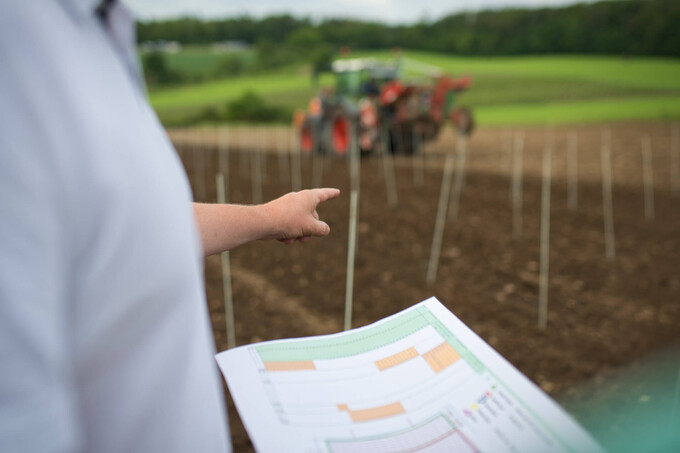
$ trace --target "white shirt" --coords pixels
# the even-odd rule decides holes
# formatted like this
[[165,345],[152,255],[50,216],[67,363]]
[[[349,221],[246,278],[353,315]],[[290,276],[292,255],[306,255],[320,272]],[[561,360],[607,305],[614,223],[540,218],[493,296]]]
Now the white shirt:
[[223,452],[229,449],[224,399],[213,355],[214,351],[201,276],[201,249],[192,212],[190,191],[178,158],[147,102],[136,72],[133,20],[121,4],[111,10],[108,31],[94,13],[97,0],[0,0],[0,452]]

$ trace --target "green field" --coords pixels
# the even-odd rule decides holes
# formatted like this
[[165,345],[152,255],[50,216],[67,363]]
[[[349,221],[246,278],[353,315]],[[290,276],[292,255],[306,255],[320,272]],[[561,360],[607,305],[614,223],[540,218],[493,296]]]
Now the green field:
[[208,47],[202,46],[184,46],[180,52],[167,54],[166,58],[168,66],[171,70],[177,71],[189,75],[201,75],[208,74],[216,70],[222,58],[237,57],[247,62],[254,60],[255,54],[251,51],[244,51],[236,53],[229,53],[217,52]]
[[[467,74],[474,77],[474,86],[461,97],[461,102],[473,108],[480,125],[567,123],[581,123],[639,119],[646,120],[680,118],[680,61],[671,59],[576,56],[536,56],[478,58],[472,57],[458,57],[415,51],[406,51],[404,57],[437,66],[454,75]],[[261,94],[271,103],[292,109],[303,107],[316,91],[302,68],[291,67],[276,73],[220,80],[196,85],[152,91],[150,95],[151,101],[163,121],[169,124],[181,122],[183,118],[208,106],[222,106],[248,90]],[[193,67],[210,67],[210,56],[195,49],[193,57],[182,57],[182,53],[174,55],[175,61],[170,65],[182,65],[186,71]],[[389,52],[355,53],[355,56],[371,56],[381,59],[389,59]],[[322,78],[323,84],[333,84],[330,73]]]

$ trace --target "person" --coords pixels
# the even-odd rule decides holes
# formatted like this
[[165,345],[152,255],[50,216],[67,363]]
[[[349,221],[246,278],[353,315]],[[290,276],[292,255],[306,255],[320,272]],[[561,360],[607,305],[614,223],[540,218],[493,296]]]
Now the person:
[[339,195],[335,188],[295,192],[260,206],[192,204],[191,194],[178,157],[146,99],[136,60],[134,23],[128,9],[117,1],[77,0],[1,1],[0,6],[0,257],[0,452],[224,452],[230,449],[224,403],[202,282],[202,257],[257,239],[278,239],[286,243],[329,234],[329,226],[318,218],[316,205]]

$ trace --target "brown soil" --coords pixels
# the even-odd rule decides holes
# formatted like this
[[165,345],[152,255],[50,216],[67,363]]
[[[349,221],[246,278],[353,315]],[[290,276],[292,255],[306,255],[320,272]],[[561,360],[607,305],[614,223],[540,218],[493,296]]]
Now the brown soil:
[[[553,396],[564,395],[584,383],[680,339],[680,209],[680,196],[671,194],[670,125],[662,123],[612,125],[612,156],[614,179],[614,221],[617,257],[611,262],[605,260],[600,173],[600,126],[580,127],[578,210],[567,209],[566,146],[569,129],[557,127],[553,166],[548,329],[542,332],[537,326],[541,154],[543,147],[544,129],[525,129],[523,234],[520,240],[512,240],[509,194],[509,152],[505,144],[512,131],[504,129],[480,130],[469,143],[468,170],[457,221],[447,223],[436,284],[427,286],[425,278],[442,175],[443,154],[453,146],[453,136],[446,134],[425,152],[424,186],[414,187],[414,164],[420,160],[399,155],[395,160],[399,202],[397,209],[387,208],[385,186],[377,158],[362,158],[359,236],[354,297],[354,326],[366,325],[433,295],[526,375]],[[343,189],[343,196],[320,207],[319,213],[333,228],[330,237],[288,246],[267,240],[250,244],[231,252],[237,344],[334,332],[341,330],[344,310],[349,195],[347,163],[342,159],[325,159],[322,184]],[[252,199],[249,161],[260,138],[253,131],[240,137],[239,148],[230,152],[229,185],[232,202],[250,203]],[[218,351],[227,348],[219,256],[206,259],[206,289]],[[187,144],[187,132],[173,134],[196,190],[195,155],[199,151],[205,162],[206,201],[214,201],[217,160],[214,145],[201,148]],[[656,218],[652,222],[644,218],[640,140],[645,133],[652,137]],[[280,179],[278,154],[264,154],[264,199],[271,199],[290,190],[289,178]],[[253,451],[231,400],[227,401],[235,451]],[[310,186],[312,159],[302,158],[303,185]],[[201,134],[208,146],[212,135]]]

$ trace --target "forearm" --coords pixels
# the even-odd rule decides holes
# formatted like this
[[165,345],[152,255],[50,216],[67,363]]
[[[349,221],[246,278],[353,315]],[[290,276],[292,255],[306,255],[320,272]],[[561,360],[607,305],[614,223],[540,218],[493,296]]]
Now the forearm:
[[205,256],[232,249],[250,241],[266,238],[274,233],[271,220],[266,205],[257,205],[251,206],[228,204],[211,204],[193,203],[194,213],[199,229]]
[[337,189],[324,188],[292,192],[262,205],[247,206],[224,204],[206,204],[194,203],[194,214],[202,241],[205,256],[232,249],[247,242],[260,239],[276,239],[287,244],[296,241],[303,242],[313,236],[326,236],[330,231],[330,227],[319,219],[316,209],[318,204],[337,197],[340,193]]

